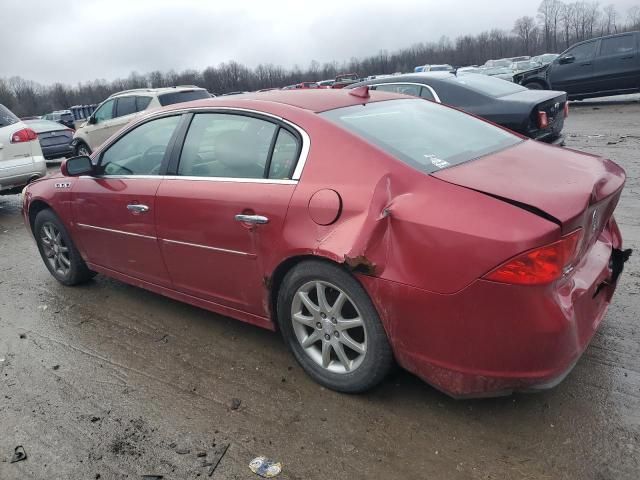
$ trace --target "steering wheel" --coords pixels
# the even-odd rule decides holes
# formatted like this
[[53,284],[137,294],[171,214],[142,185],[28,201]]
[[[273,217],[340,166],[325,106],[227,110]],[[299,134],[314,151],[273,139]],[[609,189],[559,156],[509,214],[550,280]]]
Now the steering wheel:
[[[143,166],[153,162],[151,156],[160,153],[163,157],[167,147],[164,145],[154,145],[149,148],[145,151],[143,155],[142,160]],[[160,170],[162,165],[162,161],[154,165],[152,169],[150,170],[149,174],[152,175],[158,174]]]

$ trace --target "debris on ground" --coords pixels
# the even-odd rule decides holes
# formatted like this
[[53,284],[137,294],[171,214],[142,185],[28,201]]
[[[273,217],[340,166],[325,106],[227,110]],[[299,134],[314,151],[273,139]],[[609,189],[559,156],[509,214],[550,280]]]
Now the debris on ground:
[[189,454],[190,453],[190,449],[183,448],[179,448],[174,451],[178,454],[181,455]]
[[19,338],[22,339],[26,339],[26,334],[22,333],[20,335],[19,333]]
[[216,448],[211,459],[209,467],[208,476],[212,476],[215,470],[219,464],[226,452],[230,445],[231,444],[225,443],[227,444],[222,444],[217,447]]
[[271,478],[277,476],[280,472],[281,474],[282,466],[280,462],[276,462],[263,456],[260,456],[255,458],[250,462],[249,467],[253,473],[265,478]]
[[238,410],[241,405],[241,400],[237,398],[232,398],[230,406],[231,410]]
[[54,370],[58,370],[60,367],[60,365],[53,365],[52,368]]
[[101,418],[96,416],[92,416],[90,420],[93,424],[94,423],[100,420]]
[[203,451],[198,451],[200,452],[197,452],[196,456],[199,457],[205,457],[207,456],[207,452]]
[[163,475],[142,475],[142,479],[147,480],[160,480],[164,478]]
[[23,446],[21,445],[15,447],[13,455],[10,461],[10,463],[15,463],[21,461],[26,460],[27,456],[26,452]]

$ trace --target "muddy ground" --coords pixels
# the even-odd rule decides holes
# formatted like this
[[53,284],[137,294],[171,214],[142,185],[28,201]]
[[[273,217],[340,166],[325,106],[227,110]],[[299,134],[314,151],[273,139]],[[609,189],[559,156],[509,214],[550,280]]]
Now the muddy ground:
[[[606,318],[588,350],[567,379],[552,391],[484,400],[454,401],[405,372],[398,372],[372,393],[355,396],[338,394],[320,387],[308,378],[286,350],[279,336],[100,276],[86,286],[65,289],[48,274],[20,219],[18,197],[0,197],[0,479],[86,479],[139,478],[146,474],[163,475],[165,479],[208,478],[204,464],[221,444],[231,444],[211,479],[252,479],[248,464],[256,455],[266,455],[283,463],[282,479],[563,479],[638,479],[640,470],[640,250],[630,261]],[[568,146],[613,158],[626,168],[629,179],[616,214],[628,247],[640,249],[640,99],[634,97],[616,100],[573,103],[566,128]],[[29,457],[24,462],[8,463],[15,445],[23,445]],[[238,409],[230,408],[235,399],[241,400]]]

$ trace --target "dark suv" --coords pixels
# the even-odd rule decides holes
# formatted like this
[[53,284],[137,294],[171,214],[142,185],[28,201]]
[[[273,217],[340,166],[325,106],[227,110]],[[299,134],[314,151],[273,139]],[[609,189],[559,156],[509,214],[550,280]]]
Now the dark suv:
[[581,42],[570,47],[550,64],[514,75],[514,81],[531,89],[548,89],[566,91],[570,99],[577,99],[640,92],[640,31],[621,34],[603,37]]
[[75,130],[75,120],[73,115],[70,110],[61,110],[59,111],[55,111],[51,113],[44,115],[43,118],[45,120],[50,120],[61,124],[71,129]]

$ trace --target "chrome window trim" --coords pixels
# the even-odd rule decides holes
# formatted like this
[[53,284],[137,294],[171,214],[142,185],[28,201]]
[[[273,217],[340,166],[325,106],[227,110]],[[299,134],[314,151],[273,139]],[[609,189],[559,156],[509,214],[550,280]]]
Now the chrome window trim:
[[248,183],[275,184],[288,185],[296,185],[299,180],[281,179],[247,178],[225,177],[184,176],[176,175],[124,175],[102,176],[92,176],[84,175],[77,178],[100,180],[107,180],[111,179],[118,180],[150,179],[165,180],[178,180],[219,182]]
[[[213,113],[221,111],[244,112],[266,117],[282,122],[296,130],[302,139],[302,144],[298,160],[290,181],[297,181],[300,179],[307,161],[311,141],[309,136],[306,131],[299,126],[279,116],[265,112],[248,108],[219,106],[202,107],[182,108],[174,110],[162,111],[156,111],[141,116],[139,120],[124,130],[108,144],[103,145],[97,152],[96,158],[101,156],[103,152],[109,148],[121,138],[133,129],[148,121],[165,116],[182,115],[188,113],[201,113],[209,111]],[[104,176],[92,178],[115,178],[115,176]],[[140,178],[144,176],[121,176],[121,178],[136,177]],[[268,180],[272,183],[271,179],[261,179]],[[214,178],[212,177],[201,177],[204,178]],[[151,176],[157,178],[160,176]]]
[[150,236],[129,232],[113,229],[91,225],[81,223],[77,223],[77,227],[93,230],[102,231],[119,234],[123,235],[132,236],[157,241],[157,237]]
[[222,248],[209,246],[208,245],[196,244],[188,242],[176,241],[178,240],[161,239],[162,242],[173,244],[193,247],[205,249],[214,251],[222,253],[227,253],[241,256],[250,257],[256,257],[256,255],[250,253]]
[[[442,103],[438,95],[432,87],[428,85],[422,83],[412,82],[387,82],[385,83],[369,84],[370,87],[375,87],[387,85],[411,85],[423,87],[427,88],[431,93],[434,97],[434,100],[439,103]],[[421,96],[416,98],[422,98]]]

